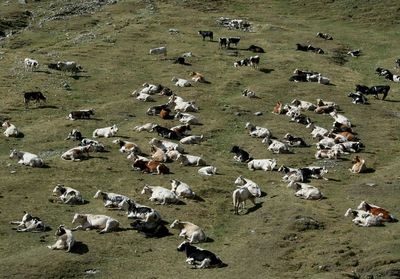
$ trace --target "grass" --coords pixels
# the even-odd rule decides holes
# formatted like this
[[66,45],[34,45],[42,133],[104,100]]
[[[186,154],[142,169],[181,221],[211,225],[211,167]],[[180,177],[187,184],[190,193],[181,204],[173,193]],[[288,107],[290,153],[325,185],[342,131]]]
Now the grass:
[[[75,277],[118,278],[122,274],[129,278],[181,278],[189,276],[197,278],[351,278],[398,278],[400,254],[397,222],[378,228],[358,228],[342,216],[348,207],[355,207],[363,199],[386,208],[398,216],[399,175],[399,87],[374,74],[374,69],[379,66],[391,69],[397,54],[398,36],[396,11],[400,6],[392,1],[382,1],[376,9],[373,3],[362,1],[296,1],[202,1],[201,5],[192,1],[143,1],[125,0],[113,5],[106,5],[93,14],[46,22],[39,26],[42,19],[70,1],[34,1],[24,5],[9,2],[0,7],[0,18],[10,18],[17,12],[27,10],[34,11],[30,27],[1,42],[0,91],[3,95],[0,105],[0,116],[16,124],[26,137],[16,139],[2,137],[0,143],[0,223],[0,255],[0,278],[70,278]],[[94,129],[116,123],[120,129],[119,136],[135,141],[145,152],[149,152],[148,142],[155,134],[133,132],[133,126],[152,121],[171,128],[178,122],[146,116],[145,112],[151,104],[138,102],[129,94],[145,82],[167,85],[185,99],[194,100],[200,108],[198,116],[204,125],[193,127],[193,134],[204,134],[208,140],[200,145],[185,147],[190,154],[203,155],[206,161],[218,168],[219,175],[212,177],[199,177],[196,168],[182,167],[175,163],[168,164],[174,175],[154,176],[131,171],[130,164],[109,139],[101,139],[110,152],[93,154],[91,160],[75,163],[61,160],[59,155],[76,144],[63,139],[75,127],[89,138]],[[93,232],[75,232],[76,239],[80,242],[78,253],[51,251],[45,247],[55,242],[54,229],[61,223],[70,226],[74,212],[112,215],[120,221],[123,228],[130,228],[125,213],[105,210],[100,201],[91,198],[97,189],[128,195],[140,203],[154,206],[168,223],[177,218],[193,222],[203,228],[214,241],[198,245],[216,253],[228,264],[227,268],[199,271],[187,269],[183,255],[174,250],[180,242],[177,231],[170,231],[175,235],[161,239],[147,239],[130,230],[102,235]],[[269,113],[278,100],[286,103],[295,98],[315,102],[316,97],[336,101],[356,126],[356,131],[367,147],[360,155],[375,172],[353,176],[349,171],[351,155],[334,162],[314,160],[315,147],[298,149],[291,155],[273,155],[258,139],[250,138],[244,128],[246,122],[268,127],[278,139],[288,132],[304,137],[308,143],[315,142],[303,125],[288,122],[288,117]],[[328,166],[330,181],[312,181],[311,184],[321,188],[327,199],[315,202],[300,200],[281,182],[281,174],[276,172],[249,172],[245,165],[234,162],[229,151],[233,144],[239,145],[257,158],[276,158],[279,163],[296,167],[315,164]],[[185,181],[203,198],[204,202],[185,201],[186,205],[152,205],[140,192],[145,183],[169,187],[168,180],[173,178]],[[261,72],[248,68],[232,68],[236,57],[228,56],[225,50],[219,50],[217,42],[202,41],[197,30],[213,30],[215,39],[221,36],[241,36],[238,59],[252,54],[241,49],[253,44],[262,46],[267,52],[261,56]],[[254,212],[240,216],[233,216],[231,201],[234,179],[240,174],[258,182],[267,195],[258,200],[263,205]],[[369,106],[354,106],[346,95],[357,83],[369,85],[388,84],[392,87],[386,102],[372,99]],[[19,219],[25,209],[42,218],[53,230],[42,234],[19,234],[12,230],[9,221]],[[58,182],[79,189],[90,203],[80,206],[67,206],[50,203],[51,191]],[[20,166],[8,158],[10,148],[17,148],[39,154],[44,158],[50,168],[34,169]],[[287,80],[295,68],[318,71],[329,77],[336,86],[324,86],[312,83],[293,83]],[[79,79],[46,70],[45,63],[74,59],[86,70]],[[247,19],[254,24],[255,32],[246,33],[217,26],[215,20],[222,16]],[[170,80],[174,76],[187,78],[190,71],[203,72],[212,84],[196,84],[191,88],[175,88]],[[27,90],[42,90],[49,100],[43,107],[23,108],[22,93]],[[324,229],[300,231],[293,227],[295,216],[309,216],[324,224]],[[95,120],[70,122],[64,118],[72,109],[95,108]],[[309,43],[327,50],[325,56],[295,51],[295,43]],[[347,57],[345,62],[338,63],[336,51],[360,48],[364,55],[358,58]],[[31,73],[24,70],[22,61],[26,57],[36,58],[41,64],[40,71]],[[174,65],[171,59],[191,50],[196,55],[190,60],[191,66]],[[149,48],[166,45],[169,50],[166,58],[147,55]],[[333,121],[327,116],[307,113],[318,125],[329,127]],[[262,98],[255,100],[245,99],[239,94],[245,87],[253,90]],[[317,31],[332,33],[334,41],[323,41],[314,37]],[[84,275],[87,269],[99,269],[96,275]],[[181,32],[175,35],[168,34],[168,28],[176,28]],[[166,97],[156,96],[157,104],[166,102]],[[67,82],[72,90],[66,91],[61,82]],[[256,111],[264,112],[262,116],[253,116]],[[373,188],[365,184],[377,183]],[[157,9],[150,10],[151,3]]]

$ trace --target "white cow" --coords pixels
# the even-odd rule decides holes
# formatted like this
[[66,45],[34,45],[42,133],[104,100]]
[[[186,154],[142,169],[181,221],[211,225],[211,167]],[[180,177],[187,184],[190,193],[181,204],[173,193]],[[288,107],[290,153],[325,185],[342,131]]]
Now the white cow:
[[170,180],[171,184],[171,191],[175,193],[178,197],[191,198],[195,198],[196,196],[195,192],[192,191],[188,184],[185,183],[181,181],[175,179],[171,179],[173,180]]
[[247,122],[245,126],[245,128],[249,131],[249,135],[253,137],[263,138],[267,137],[271,138],[272,134],[267,128],[256,126],[252,124],[249,122]]
[[165,57],[167,54],[167,48],[163,46],[164,47],[161,47],[153,48],[149,50],[149,54],[163,54]]
[[344,216],[346,217],[351,216],[355,219],[351,221],[355,224],[359,226],[365,227],[378,226],[382,226],[383,222],[382,213],[378,215],[374,215],[366,211],[362,210],[352,210],[350,207],[346,212]]
[[180,122],[185,124],[192,125],[200,124],[199,120],[194,115],[187,113],[181,112],[177,112],[175,116],[175,119],[179,119]]
[[170,226],[170,228],[174,228],[180,230],[180,232],[179,236],[185,238],[189,240],[189,243],[198,243],[206,241],[207,239],[206,235],[202,229],[198,226],[190,222],[185,222],[178,219],[177,219],[173,221],[173,222]]
[[36,60],[29,58],[25,58],[24,61],[25,68],[30,70],[33,71],[37,69],[38,69],[39,65],[39,62]]
[[85,146],[80,146],[72,148],[62,154],[61,157],[64,160],[71,160],[75,162],[78,161],[84,160],[89,158],[89,152],[95,151],[92,145],[90,144]]
[[246,183],[246,184],[242,186],[238,186],[238,189],[234,190],[233,194],[232,194],[234,209],[234,214],[239,214],[239,211],[244,210],[246,200],[250,200],[254,205],[256,205],[255,200],[256,197],[260,197],[261,195],[261,190],[257,184],[253,183]]
[[10,224],[16,224],[17,226],[16,228],[17,232],[41,232],[45,231],[46,227],[43,222],[43,221],[40,220],[40,218],[32,216],[31,214],[25,211],[24,212],[24,216],[23,216],[21,221],[11,221]]
[[130,199],[126,196],[109,192],[104,192],[100,190],[98,190],[95,194],[93,198],[98,199],[102,198],[105,207],[108,208],[116,208],[120,209],[122,208],[122,204],[121,204],[124,200],[128,200]]
[[311,133],[312,137],[315,138],[319,137],[323,137],[327,135],[328,135],[329,131],[323,127],[317,126],[313,123],[311,123],[307,125],[306,128],[308,128],[312,130]]
[[298,100],[299,99],[296,99],[292,100],[291,104],[301,109],[302,110],[309,111],[313,111],[315,110],[317,106],[314,104],[310,102],[306,101]]
[[269,144],[268,148],[267,149],[272,152],[276,154],[290,153],[292,151],[290,151],[287,143],[284,143],[273,139],[271,140],[267,137],[262,140],[262,143]]
[[93,138],[102,137],[106,137],[106,138],[110,137],[115,136],[118,131],[118,127],[114,124],[114,125],[109,127],[101,128],[94,130],[93,134]]
[[310,200],[319,200],[323,198],[323,195],[319,189],[315,187],[308,184],[297,182],[298,183],[293,183],[291,188],[293,188],[296,190],[295,195],[297,197]]
[[192,136],[188,136],[181,139],[180,142],[182,144],[198,144],[203,141],[204,137],[203,135],[197,136],[199,135],[190,135]]
[[4,132],[4,135],[7,137],[17,137],[19,136],[19,132],[15,125],[11,124],[9,121],[5,121],[4,123],[3,121],[2,127],[6,129]]
[[75,243],[75,239],[73,235],[71,230],[65,228],[65,225],[60,225],[54,235],[59,237],[55,244],[54,244],[50,246],[46,246],[50,249],[55,250],[66,250],[66,252],[70,252],[71,249]]
[[169,203],[177,203],[179,200],[176,194],[170,190],[160,186],[153,186],[145,185],[141,193],[142,194],[151,194],[151,196],[149,200],[163,205]]
[[335,122],[336,122],[343,125],[348,127],[352,127],[351,124],[351,123],[348,118],[341,114],[336,113],[338,112],[332,111],[334,112],[328,113],[334,118]]
[[169,150],[176,150],[182,153],[184,152],[184,148],[182,147],[178,144],[173,142],[163,140],[155,139],[157,138],[152,138],[149,142],[149,143],[151,146],[153,145],[157,147],[162,149],[165,152]]
[[182,87],[191,87],[192,85],[188,80],[174,77],[170,80],[175,83],[175,86]]
[[207,166],[200,168],[198,171],[199,174],[207,176],[211,176],[217,174],[217,168],[213,166]]
[[135,97],[136,97],[136,99],[141,101],[148,102],[153,102],[154,100],[154,98],[150,95],[146,93],[142,93],[140,92],[134,91],[131,95]]
[[61,70],[62,71],[76,73],[82,71],[82,67],[78,65],[77,64],[76,62],[72,61],[58,61],[57,64],[57,69]]
[[181,165],[188,166],[205,166],[206,164],[205,160],[202,157],[198,156],[191,155],[185,154],[179,154],[177,158],[177,161],[181,163]]
[[43,167],[44,165],[44,163],[42,159],[38,157],[38,155],[27,152],[15,150],[12,150],[9,157],[12,159],[16,158],[19,159],[18,163],[24,165],[34,167]]
[[84,230],[99,229],[103,229],[98,233],[103,233],[110,232],[110,231],[118,229],[119,225],[119,223],[117,220],[105,215],[83,214],[76,213],[73,218],[72,224],[79,224],[78,226],[71,230],[77,230],[79,229]]
[[61,202],[65,204],[82,204],[85,202],[84,201],[81,194],[78,190],[74,189],[73,188],[64,186],[65,185],[58,184],[53,190],[53,195],[57,195],[60,202]]
[[254,159],[249,162],[248,163],[248,169],[253,171],[256,170],[272,171],[275,167],[277,163],[276,159]]
[[155,126],[157,126],[157,124],[153,123],[146,123],[146,124],[135,126],[134,129],[135,130],[139,132],[143,131],[152,132]]

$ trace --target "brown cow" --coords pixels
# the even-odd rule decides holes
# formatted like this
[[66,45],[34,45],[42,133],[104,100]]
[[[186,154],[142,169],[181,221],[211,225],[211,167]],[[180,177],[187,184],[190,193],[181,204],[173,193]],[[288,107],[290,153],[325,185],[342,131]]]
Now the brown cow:
[[365,164],[365,160],[360,158],[361,157],[357,156],[352,160],[353,165],[351,169],[348,169],[353,173],[361,173],[366,172],[367,168]]
[[368,212],[375,216],[379,216],[381,213],[382,220],[386,222],[397,222],[397,219],[392,215],[387,210],[375,205],[369,204],[366,202],[364,201],[363,200],[357,208],[359,210],[363,210]]
[[142,172],[151,173],[162,174],[166,174],[170,173],[169,170],[169,168],[164,164],[158,161],[152,160],[151,160],[147,162],[140,159],[136,159],[138,160],[135,160],[132,166],[133,168],[137,170],[141,170]]

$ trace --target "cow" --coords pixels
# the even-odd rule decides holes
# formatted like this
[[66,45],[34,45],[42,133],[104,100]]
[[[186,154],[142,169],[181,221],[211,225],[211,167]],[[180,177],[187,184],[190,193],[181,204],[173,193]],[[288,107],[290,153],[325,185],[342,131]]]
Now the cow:
[[190,72],[189,75],[194,82],[197,82],[206,83],[206,81],[203,74],[202,74],[198,72]]
[[172,117],[170,116],[171,110],[167,108],[165,108],[164,110],[164,108],[160,111],[159,115],[161,119],[169,119]]
[[213,267],[223,267],[227,265],[223,263],[219,257],[218,257],[213,253],[207,250],[202,249],[195,246],[192,246],[189,242],[185,241],[179,245],[177,249],[177,250],[182,252],[183,250],[186,254],[186,263],[193,265],[193,268],[198,269],[208,268]]
[[89,158],[90,157],[89,152],[95,151],[92,145],[88,145],[86,146],[80,146],[72,148],[65,152],[61,155],[61,159],[66,160],[71,160],[75,162],[77,161],[81,161]]
[[84,139],[83,135],[82,134],[79,130],[75,129],[73,129],[68,135],[65,139],[66,140],[72,139],[73,140],[80,141]]
[[[165,151],[163,149],[153,145],[152,147],[151,145],[151,151],[152,155],[151,156],[152,160],[160,162],[167,162],[169,160],[167,155]],[[151,160],[145,160],[147,162]]]
[[122,208],[122,204],[121,204],[124,200],[128,200],[130,199],[126,196],[120,194],[116,194],[111,192],[106,192],[99,190],[97,190],[97,191],[93,197],[95,199],[102,199],[104,204],[104,207],[111,209],[118,208],[116,209],[120,209]]
[[153,131],[157,132],[158,135],[164,138],[172,139],[176,140],[180,139],[180,138],[176,132],[165,127],[159,125],[155,125],[153,128]]
[[358,226],[366,227],[377,226],[382,226],[383,224],[383,219],[381,214],[377,215],[377,216],[363,210],[352,210],[350,207],[346,212],[344,216],[346,217],[351,216],[355,219],[351,221]]
[[367,166],[366,168],[365,160],[361,158],[358,156],[356,156],[352,161],[353,165],[351,169],[348,170],[353,173],[363,173],[367,171]]
[[259,98],[257,97],[255,92],[249,89],[244,89],[241,94],[242,94],[242,96],[250,98]]
[[146,114],[151,116],[160,115],[160,112],[163,110],[171,110],[171,104],[167,103],[168,104],[163,104],[150,107],[147,111]]
[[260,197],[261,195],[261,190],[258,185],[254,183],[249,182],[243,185],[239,186],[238,187],[237,185],[238,189],[234,190],[232,194],[233,203],[234,209],[234,215],[238,215],[240,210],[244,210],[246,200],[250,200],[253,204],[255,206],[256,206],[255,199],[256,197]]
[[235,156],[232,158],[236,161],[244,163],[248,162],[252,159],[247,151],[246,151],[242,149],[238,146],[237,147],[236,145],[232,147],[230,151],[231,153],[235,153]]
[[360,92],[349,92],[347,96],[351,98],[352,98],[352,103],[355,104],[369,104],[368,100],[366,96],[364,96],[364,94]]
[[65,204],[69,204],[73,205],[78,204],[84,204],[85,202],[80,192],[77,190],[70,187],[67,187],[61,184],[57,184],[53,190],[53,195],[58,196],[57,198],[61,203]]
[[175,193],[178,197],[191,198],[195,198],[196,196],[195,192],[194,192],[190,189],[189,185],[183,182],[176,179],[172,179],[171,181],[170,179],[171,185],[171,191]]
[[192,135],[181,138],[179,142],[182,144],[199,144],[204,140],[204,136],[202,135]]
[[86,230],[97,229],[101,229],[99,232],[100,234],[116,230],[119,228],[119,223],[117,220],[105,215],[83,214],[76,213],[73,218],[72,223],[75,224],[79,224],[78,226],[71,230],[73,231],[78,230],[78,229],[88,231]]
[[179,138],[182,138],[189,135],[189,132],[187,131],[191,131],[191,129],[190,125],[186,124],[182,125],[178,125],[171,128],[169,129],[177,133]]
[[239,37],[228,37],[227,40],[227,45],[229,49],[231,46],[231,44],[235,45],[237,48],[237,45],[240,41],[241,38]]
[[48,246],[47,247],[52,250],[66,250],[66,252],[70,252],[72,247],[75,243],[75,239],[73,235],[71,230],[66,228],[65,225],[59,225],[59,226],[56,232],[55,231],[55,236],[58,236],[58,239],[55,244]]
[[175,115],[174,117],[175,119],[179,119],[180,122],[189,125],[201,125],[199,119],[195,116],[191,114],[178,111]]
[[170,80],[173,82],[174,82],[175,86],[180,87],[188,87],[192,86],[190,82],[188,80],[174,77]]
[[249,122],[248,121],[245,125],[245,127],[248,131],[250,136],[259,138],[272,137],[272,134],[269,129],[262,127],[256,126],[252,124]]
[[313,138],[316,138],[320,136],[324,137],[324,136],[328,135],[329,131],[323,127],[317,126],[313,123],[313,122],[309,124],[305,127],[311,129],[311,134]]
[[64,72],[68,72],[77,73],[82,71],[83,70],[82,67],[75,62],[73,61],[58,61],[56,65],[57,65],[57,70],[63,71]]
[[202,36],[203,40],[204,41],[206,37],[209,37],[210,41],[213,41],[213,32],[211,31],[198,31],[198,34]]
[[326,149],[320,149],[316,151],[315,156],[316,159],[337,159],[340,155],[341,154],[338,150]]
[[362,201],[358,207],[357,206],[357,210],[363,210],[375,216],[379,216],[379,214],[382,218],[382,221],[387,222],[396,222],[398,221],[390,212],[385,209],[375,205],[367,203],[366,201]]
[[234,63],[233,65],[235,68],[243,66],[248,66],[250,65],[250,61],[249,58],[244,58],[246,59],[239,60],[235,62]]
[[146,123],[146,124],[135,126],[133,129],[136,131],[141,132],[143,131],[152,132],[154,128],[157,124],[151,123]]
[[319,189],[315,187],[308,184],[297,182],[293,184],[292,188],[293,188],[296,190],[295,195],[297,197],[309,200],[319,200],[323,198],[323,195]]
[[92,150],[92,151],[97,152],[106,152],[104,144],[101,143],[95,140],[87,138],[83,138],[80,143],[80,146],[84,147],[87,146],[91,146]]
[[158,204],[164,205],[168,203],[176,203],[180,202],[176,194],[170,190],[160,186],[151,186],[146,184],[143,189],[141,193],[142,195],[146,194],[150,194],[151,196],[149,199],[150,201],[155,202]]
[[31,92],[24,92],[24,102],[26,109],[28,106],[30,101],[35,101],[36,103],[37,104],[41,102],[41,101],[46,102],[47,99],[46,96],[44,96],[42,92],[38,91],[33,91]]
[[135,91],[131,94],[134,98],[135,96],[137,100],[147,102],[153,102],[154,100],[154,99],[150,94],[137,92],[138,91]]
[[379,99],[378,94],[382,94],[382,100],[385,100],[389,92],[390,88],[390,86],[386,85],[381,85],[377,86],[373,86],[369,88],[368,93],[365,94],[369,95],[367,94],[374,95],[375,99]]
[[250,66],[251,66],[256,69],[258,68],[260,60],[260,58],[257,54],[257,56],[250,56],[249,60],[250,62]]
[[284,154],[291,153],[291,151],[290,151],[287,143],[281,142],[277,140],[272,139],[272,141],[269,137],[265,137],[261,142],[268,145],[268,150],[276,154]]
[[221,48],[225,47],[226,48],[228,44],[228,38],[224,37],[220,37],[219,40],[219,47]]
[[4,121],[2,124],[2,127],[5,128],[4,135],[7,137],[19,137],[21,134],[18,130],[14,124],[12,124],[8,121]]
[[184,152],[184,148],[180,145],[176,143],[168,141],[156,139],[157,138],[153,138],[149,141],[149,145],[153,145],[157,147],[162,149],[164,151],[172,150],[176,150],[182,153]]
[[177,161],[181,163],[181,165],[186,166],[205,166],[206,164],[205,160],[202,157],[198,156],[191,155],[185,154],[179,154],[177,158]]
[[164,164],[159,161],[152,160],[148,161],[140,160],[142,159],[138,159],[133,162],[132,167],[134,170],[138,170],[143,172],[146,173],[159,174],[157,175],[165,174],[169,174],[170,172],[169,168]]
[[211,176],[217,174],[217,168],[213,166],[207,166],[203,167],[199,169],[198,168],[198,172],[200,175]]
[[120,204],[121,209],[127,211],[128,217],[128,218],[139,219],[140,219],[146,222],[158,222],[162,220],[160,213],[152,208],[136,203],[130,199],[124,199]]
[[258,46],[254,45],[250,45],[247,49],[249,51],[251,51],[257,53],[265,53],[264,49]]
[[190,243],[196,243],[205,242],[207,239],[207,237],[203,230],[198,226],[190,222],[182,221],[178,219],[175,219],[170,226],[170,228],[175,229],[173,228],[180,230],[179,237],[183,237],[187,239]]
[[200,109],[199,108],[195,106],[194,101],[183,101],[185,100],[181,97],[177,96],[174,94],[173,95],[169,97],[169,99],[168,103],[170,106],[175,105],[174,109],[175,111],[186,112],[196,112]]
[[71,120],[82,119],[90,119],[90,116],[95,114],[93,109],[88,109],[86,110],[71,111],[67,117],[67,119]]
[[326,33],[317,32],[316,37],[317,37],[327,40],[333,40],[333,38],[330,34]]
[[27,152],[21,151],[19,151],[15,149],[13,149],[10,154],[9,158],[12,159],[16,158],[19,159],[18,164],[20,164],[33,167],[44,167],[45,165],[42,158],[41,159],[38,155]]
[[29,212],[24,211],[24,214],[21,221],[11,221],[10,224],[16,224],[17,226],[16,228],[17,232],[42,232],[46,230],[46,226],[40,218],[32,216]]
[[33,71],[37,69],[38,69],[39,65],[39,62],[37,60],[29,58],[25,58],[24,61],[25,69],[29,69],[29,70]]
[[274,107],[272,113],[277,114],[286,114],[287,112],[283,107],[283,106],[282,102],[278,101]]
[[351,50],[346,53],[348,55],[353,57],[357,57],[361,55],[361,50],[359,49],[355,50]]
[[165,56],[167,55],[167,48],[164,46],[161,47],[153,48],[149,50],[149,54],[153,55],[153,54],[157,55],[162,54]]
[[355,142],[351,141],[345,141],[347,142],[338,143],[331,147],[332,150],[337,150],[340,152],[344,154],[349,153],[355,153],[360,151],[365,147],[363,143],[358,141]]
[[299,108],[304,111],[314,111],[317,107],[316,105],[310,102],[300,100],[296,99],[293,99],[291,103],[293,105]]
[[333,111],[328,114],[333,117],[335,121],[336,122],[342,125],[344,125],[348,127],[352,127],[351,123],[348,118],[341,114],[336,113],[338,112]]
[[294,136],[288,133],[287,132],[283,138],[286,142],[288,146],[295,147],[308,147],[311,146],[307,144],[302,138]]
[[142,154],[142,152],[137,144],[132,142],[121,140],[123,139],[118,138],[118,139],[112,141],[113,144],[115,144],[119,145],[120,149],[118,150],[122,153],[129,153]]
[[99,128],[93,131],[93,138],[102,137],[106,137],[106,138],[115,136],[118,131],[118,128],[116,124],[112,125],[114,126],[111,126],[103,128]]
[[256,170],[272,171],[275,167],[277,162],[275,159],[254,159],[248,162],[248,169],[253,171]]

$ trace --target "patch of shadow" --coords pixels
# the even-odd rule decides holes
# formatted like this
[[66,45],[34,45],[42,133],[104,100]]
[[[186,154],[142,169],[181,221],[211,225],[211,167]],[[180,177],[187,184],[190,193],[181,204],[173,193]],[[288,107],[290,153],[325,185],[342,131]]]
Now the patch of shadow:
[[256,211],[257,210],[262,207],[263,202],[260,202],[258,203],[252,207],[247,209],[247,212],[244,214],[246,215]]
[[17,138],[24,138],[24,133],[21,132],[20,131],[16,137]]
[[267,196],[267,193],[263,191],[261,191],[261,193],[260,197],[264,197]]
[[274,69],[262,68],[260,68],[259,71],[264,73],[267,74],[268,74],[274,71]]
[[348,62],[348,58],[346,49],[344,48],[338,48],[333,50],[333,54],[330,58],[329,56],[329,60],[335,64],[342,66],[346,63]]
[[50,105],[41,105],[38,107],[36,108],[46,109],[44,108],[58,109],[59,107],[58,106]]
[[180,200],[175,203],[173,204],[178,205],[186,205],[186,203],[184,201]]
[[214,239],[207,236],[205,241],[203,242],[207,243],[211,243],[216,241]]
[[199,202],[205,202],[205,200],[201,197],[197,195],[195,195],[192,199]]
[[362,172],[365,173],[374,173],[375,171],[376,170],[372,168],[368,168],[368,167]]
[[74,79],[75,80],[79,80],[81,78],[89,78],[92,76],[86,75],[71,75],[70,77]]
[[324,225],[318,221],[310,217],[306,216],[302,216],[298,215],[299,216],[295,216],[292,220],[289,221],[291,222],[289,226],[292,229],[301,232],[301,231],[312,230],[317,230],[324,229]]
[[[392,100],[386,99],[383,101],[392,102],[397,102],[395,103],[400,102],[400,100]],[[400,117],[400,112],[393,112],[393,113],[396,117]]]
[[39,73],[51,74],[51,72],[47,70],[35,70],[35,74],[36,72]]
[[79,255],[85,254],[90,251],[87,245],[82,242],[78,241],[76,241],[74,245],[71,249],[70,252],[74,254],[81,254]]

